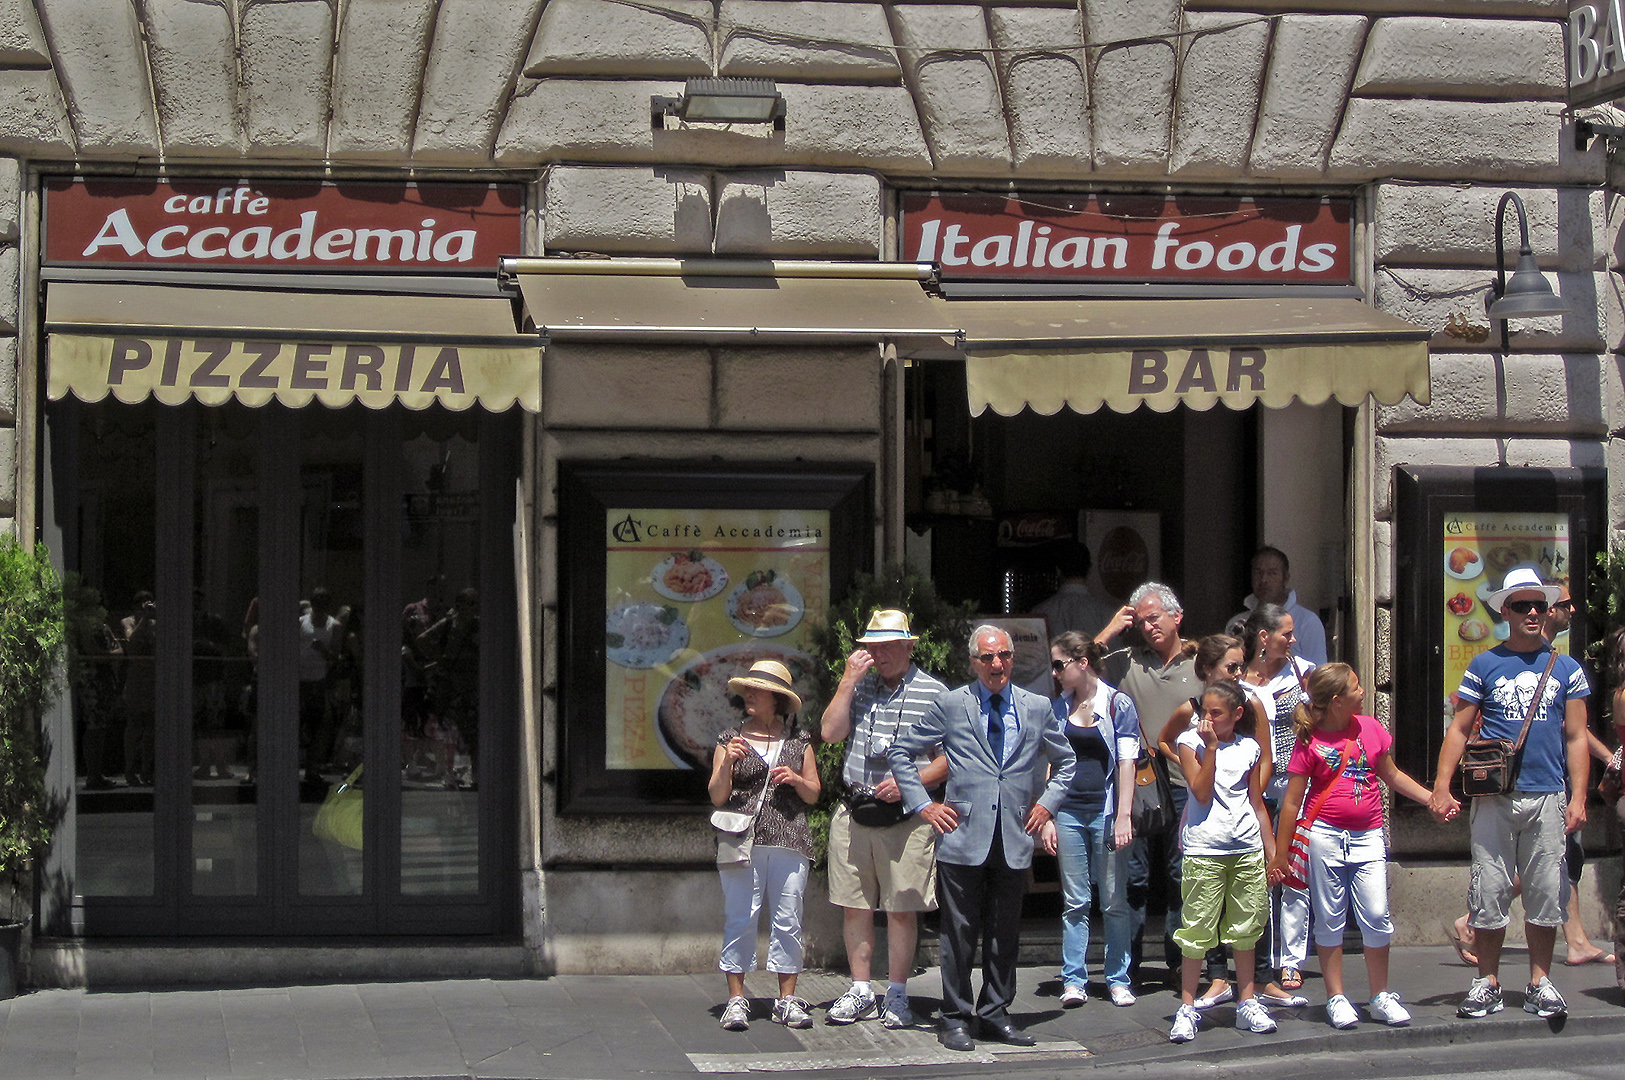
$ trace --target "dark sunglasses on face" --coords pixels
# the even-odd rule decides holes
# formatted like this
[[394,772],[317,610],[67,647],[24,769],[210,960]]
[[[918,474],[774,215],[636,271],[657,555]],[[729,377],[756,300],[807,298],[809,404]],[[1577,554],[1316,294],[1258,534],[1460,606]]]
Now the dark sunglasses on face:
[[995,653],[981,653],[974,658],[984,664],[992,664],[995,660],[1007,662],[1013,658],[1013,652],[1009,650],[1005,650]]
[[1571,611],[1575,610],[1575,602],[1571,599],[1559,601],[1551,606],[1553,610],[1564,610]]
[[1056,674],[1061,674],[1072,661],[1070,660],[1052,660],[1052,671]]
[[1525,615],[1531,612],[1543,614],[1547,612],[1549,606],[1545,600],[1515,600],[1506,602],[1505,609],[1519,615]]
[[1224,670],[1229,674],[1235,675],[1240,673],[1244,667],[1243,663],[1239,662],[1233,662],[1224,665]]

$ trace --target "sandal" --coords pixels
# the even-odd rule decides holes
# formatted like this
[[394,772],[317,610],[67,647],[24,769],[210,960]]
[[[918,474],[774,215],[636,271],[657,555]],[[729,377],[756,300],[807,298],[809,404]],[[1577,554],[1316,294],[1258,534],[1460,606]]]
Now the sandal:
[[1476,967],[1478,962],[1476,955],[1472,950],[1473,943],[1471,935],[1471,928],[1464,915],[1450,925],[1447,934],[1462,963],[1471,967]]
[[1300,970],[1292,967],[1282,968],[1280,984],[1283,989],[1290,991],[1300,989],[1303,985],[1304,980]]

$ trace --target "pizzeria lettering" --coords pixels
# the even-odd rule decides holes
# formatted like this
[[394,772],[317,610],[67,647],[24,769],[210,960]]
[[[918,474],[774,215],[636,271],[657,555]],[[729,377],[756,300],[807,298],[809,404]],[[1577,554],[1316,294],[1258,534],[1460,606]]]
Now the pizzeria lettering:
[[199,339],[150,340],[127,337],[112,338],[107,365],[107,385],[115,388],[129,382],[194,390],[217,388],[281,391],[286,390],[458,394],[466,393],[461,353],[458,347],[368,344],[320,344]]

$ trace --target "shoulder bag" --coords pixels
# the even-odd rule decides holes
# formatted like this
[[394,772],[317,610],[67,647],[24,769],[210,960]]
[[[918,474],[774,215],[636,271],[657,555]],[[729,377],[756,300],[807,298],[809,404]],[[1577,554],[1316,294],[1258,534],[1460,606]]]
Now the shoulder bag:
[[1307,888],[1309,840],[1311,828],[1353,757],[1362,750],[1357,734],[1353,740],[1353,752],[1345,750],[1342,761],[1327,786],[1320,794],[1305,815],[1299,819],[1289,846],[1287,870],[1283,883],[1292,888],[1301,890]]
[[[1141,752],[1136,761],[1134,776],[1134,790],[1131,802],[1131,825],[1136,836],[1145,836],[1165,831],[1174,824],[1172,789],[1166,762],[1158,748],[1150,747],[1142,729]],[[1110,700],[1111,717],[1115,738],[1115,694]]]
[[1459,770],[1463,795],[1470,798],[1500,795],[1512,791],[1518,757],[1522,750],[1534,717],[1540,706],[1545,685],[1554,667],[1557,654],[1554,647],[1536,689],[1517,741],[1479,738],[1483,720],[1482,703],[1480,705],[1462,755]]
[[[718,808],[712,811],[711,821],[717,832],[717,863],[719,867],[748,863],[751,857],[755,823],[773,785],[770,777],[764,777],[762,788],[750,809],[746,811],[731,811]],[[770,773],[780,754],[784,740],[774,740],[763,759]]]

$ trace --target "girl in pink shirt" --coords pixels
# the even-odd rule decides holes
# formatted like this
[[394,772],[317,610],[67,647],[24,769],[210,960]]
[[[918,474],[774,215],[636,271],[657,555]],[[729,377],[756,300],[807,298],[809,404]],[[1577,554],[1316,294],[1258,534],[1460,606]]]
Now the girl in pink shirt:
[[1388,905],[1385,846],[1379,778],[1397,792],[1426,806],[1431,792],[1395,766],[1391,756],[1392,737],[1373,717],[1358,713],[1364,694],[1354,669],[1340,662],[1317,667],[1307,678],[1307,698],[1298,704],[1293,723],[1298,740],[1287,768],[1289,782],[1281,804],[1275,857],[1267,873],[1272,884],[1285,879],[1292,836],[1307,794],[1310,808],[1329,790],[1311,827],[1308,874],[1318,954],[1328,996],[1326,1012],[1332,1027],[1347,1028],[1358,1023],[1358,1015],[1343,991],[1342,942],[1350,905],[1361,928],[1371,998],[1367,1009],[1372,1017],[1392,1026],[1407,1024],[1411,1018],[1396,993],[1388,989],[1389,948],[1393,927]]

